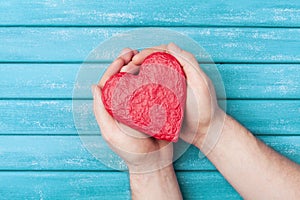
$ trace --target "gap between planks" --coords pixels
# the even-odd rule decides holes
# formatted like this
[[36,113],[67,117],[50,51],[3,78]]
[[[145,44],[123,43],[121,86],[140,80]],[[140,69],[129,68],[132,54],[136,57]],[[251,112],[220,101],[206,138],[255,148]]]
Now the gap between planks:
[[286,29],[284,28],[292,29],[296,29],[300,28],[300,26],[296,26],[274,25],[187,25],[175,25],[145,25],[147,24],[139,25],[125,25],[121,24],[115,25],[67,25],[58,25],[44,24],[46,25],[38,24],[34,25],[18,24],[13,24],[15,25],[9,24],[2,24],[1,23],[0,28],[145,28],[196,28],[255,28],[257,29],[262,28],[267,28]]

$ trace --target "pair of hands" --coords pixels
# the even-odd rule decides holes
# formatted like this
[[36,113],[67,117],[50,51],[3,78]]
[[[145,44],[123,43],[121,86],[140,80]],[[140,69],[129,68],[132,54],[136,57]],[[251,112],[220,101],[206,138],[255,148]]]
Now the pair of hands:
[[130,172],[144,172],[157,170],[172,164],[173,156],[173,144],[169,142],[155,139],[151,137],[143,137],[143,134],[127,127],[125,132],[120,125],[106,110],[101,99],[101,89],[110,77],[119,72],[125,72],[134,74],[138,73],[140,65],[147,56],[155,52],[166,52],[174,56],[180,63],[186,75],[187,81],[187,96],[184,120],[181,129],[180,138],[187,142],[195,145],[201,149],[204,143],[210,129],[216,121],[218,115],[222,112],[218,106],[216,96],[212,82],[200,68],[196,59],[192,54],[181,49],[173,43],[167,45],[163,45],[146,49],[140,52],[127,48],[122,51],[120,55],[107,69],[99,83],[92,88],[94,101],[94,113],[101,130],[103,137],[109,145],[126,163]]

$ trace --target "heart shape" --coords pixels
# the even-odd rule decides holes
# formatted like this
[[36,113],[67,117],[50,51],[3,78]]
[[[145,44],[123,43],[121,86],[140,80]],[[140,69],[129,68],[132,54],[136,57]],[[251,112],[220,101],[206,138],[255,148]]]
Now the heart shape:
[[158,139],[176,142],[178,139],[181,126],[183,120],[184,110],[186,99],[186,80],[185,75],[180,64],[175,57],[167,53],[161,52],[157,52],[146,57],[140,67],[140,70],[138,75],[122,72],[116,74],[108,79],[102,90],[102,100],[107,111],[118,121],[132,128]]

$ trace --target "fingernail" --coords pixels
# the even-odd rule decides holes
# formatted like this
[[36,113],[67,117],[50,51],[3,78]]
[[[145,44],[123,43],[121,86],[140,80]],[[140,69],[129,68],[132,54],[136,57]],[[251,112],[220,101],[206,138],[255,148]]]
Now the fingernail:
[[120,52],[120,56],[122,56],[126,54],[131,52],[132,50],[133,49],[127,47],[121,50],[123,51]]
[[133,56],[132,61],[135,63],[138,58],[140,55],[141,54],[137,54]]
[[133,52],[134,56],[133,57],[138,54],[139,52],[139,51],[135,49],[134,51],[133,49]]

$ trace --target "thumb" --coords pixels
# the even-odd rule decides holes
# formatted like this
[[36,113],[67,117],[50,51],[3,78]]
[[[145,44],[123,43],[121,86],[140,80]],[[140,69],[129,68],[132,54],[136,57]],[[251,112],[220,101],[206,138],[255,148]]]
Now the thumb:
[[102,101],[102,93],[100,87],[97,85],[92,85],[92,90],[94,102],[93,100],[93,106],[94,114],[98,124],[99,125],[102,132],[102,134],[104,134],[115,129],[116,125],[115,126],[115,121],[111,115],[107,112],[104,105]]

